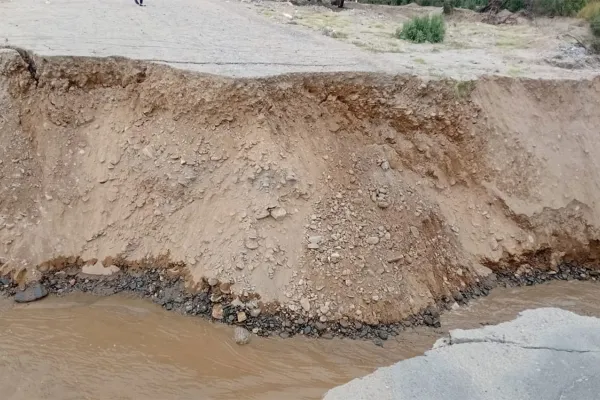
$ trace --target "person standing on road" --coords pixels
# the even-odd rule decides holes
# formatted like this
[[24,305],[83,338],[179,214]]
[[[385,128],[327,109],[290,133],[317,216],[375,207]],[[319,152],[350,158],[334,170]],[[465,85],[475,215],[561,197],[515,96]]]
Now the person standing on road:
[[140,6],[144,6],[143,4],[143,0],[135,0],[135,3]]

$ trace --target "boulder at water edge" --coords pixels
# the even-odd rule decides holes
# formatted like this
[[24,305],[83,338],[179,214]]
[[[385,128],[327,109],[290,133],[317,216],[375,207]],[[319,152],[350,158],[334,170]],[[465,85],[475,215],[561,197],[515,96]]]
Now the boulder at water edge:
[[236,327],[234,330],[234,340],[237,344],[242,345],[248,344],[251,340],[251,336],[250,332],[246,329],[241,327]]
[[15,302],[22,303],[32,302],[43,298],[47,296],[48,292],[46,288],[41,284],[39,283],[35,283],[30,285],[24,290],[19,291],[15,294],[14,299]]

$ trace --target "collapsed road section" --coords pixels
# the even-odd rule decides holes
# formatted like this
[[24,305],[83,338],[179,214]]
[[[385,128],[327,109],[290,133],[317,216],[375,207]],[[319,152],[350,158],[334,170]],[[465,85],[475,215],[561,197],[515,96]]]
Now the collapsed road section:
[[[0,51],[0,254],[7,291],[42,283],[54,294],[80,290],[102,293],[130,290],[158,299],[163,306],[243,325],[261,316],[263,322],[248,326],[260,334],[326,334],[363,331],[364,326],[399,326],[416,323],[439,324],[436,304],[448,307],[489,291],[496,276],[502,281],[529,284],[548,279],[596,279],[598,250],[600,143],[595,139],[600,121],[600,80],[544,80],[489,78],[465,82],[363,73],[297,74],[265,78],[234,79],[199,74],[121,58],[42,57],[9,49]],[[394,332],[368,328],[367,337],[384,337]]]
[[568,400],[592,399],[596,397],[600,386],[596,378],[600,372],[600,319],[582,316],[553,307],[523,311],[515,321],[473,330],[452,330],[448,338],[439,340],[433,348],[424,355],[400,362],[390,367],[378,369],[375,373],[330,390],[324,400],[394,399],[491,399],[495,400],[522,399],[545,399],[558,398]]

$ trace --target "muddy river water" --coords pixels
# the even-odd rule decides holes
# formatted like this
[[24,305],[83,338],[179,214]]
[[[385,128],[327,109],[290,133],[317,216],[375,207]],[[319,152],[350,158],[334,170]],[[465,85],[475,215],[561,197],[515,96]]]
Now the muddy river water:
[[546,306],[557,306],[586,315],[600,316],[600,285],[592,282],[560,282],[519,289],[497,289],[488,297],[474,302],[468,306],[442,316],[443,330],[418,329],[388,340],[383,349],[369,342],[345,340],[267,339],[255,338],[249,346],[237,346],[232,340],[232,328],[198,319],[169,313],[146,301],[119,296],[104,298],[73,294],[65,298],[50,297],[38,303],[16,305],[4,298],[0,302],[0,391],[4,400],[137,399],[319,399],[329,388],[370,372],[377,368],[426,351],[445,330],[455,328],[470,328],[511,319],[521,310]]

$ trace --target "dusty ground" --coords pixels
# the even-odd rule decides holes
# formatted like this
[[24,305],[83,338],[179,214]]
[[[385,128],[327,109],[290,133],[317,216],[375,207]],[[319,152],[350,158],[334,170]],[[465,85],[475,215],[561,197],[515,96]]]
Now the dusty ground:
[[439,44],[413,44],[395,37],[396,30],[405,22],[415,16],[441,13],[441,8],[419,6],[412,4],[405,6],[378,6],[349,2],[343,10],[322,6],[296,6],[288,2],[259,1],[251,3],[251,8],[264,17],[281,24],[289,24],[303,27],[330,37],[336,41],[352,44],[361,49],[371,52],[374,59],[383,60],[398,70],[411,72],[421,76],[470,78],[484,74],[541,77],[573,77],[576,69],[579,75],[599,70],[600,63],[597,57],[587,55],[584,49],[577,46],[573,36],[584,39],[589,33],[588,24],[583,20],[564,18],[537,18],[533,20],[515,16],[511,24],[491,25],[482,22],[484,16],[469,10],[457,9],[452,16],[447,17],[447,34],[444,42]]
[[6,269],[64,267],[62,256],[76,256],[93,263],[98,258],[108,265],[117,258],[134,262],[168,253],[173,261],[183,263],[191,287],[205,278],[231,283],[233,293],[256,292],[267,302],[280,302],[287,308],[325,321],[344,317],[372,322],[390,322],[419,311],[440,297],[453,295],[495,269],[524,273],[532,268],[555,268],[560,261],[594,262],[598,256],[599,192],[597,177],[600,144],[596,139],[600,118],[600,80],[536,80],[494,77],[473,82],[439,81],[427,82],[415,77],[362,74],[293,75],[259,79],[232,79],[200,75],[136,61],[34,56],[35,68],[30,71],[15,51],[3,51],[0,66],[0,252]]

